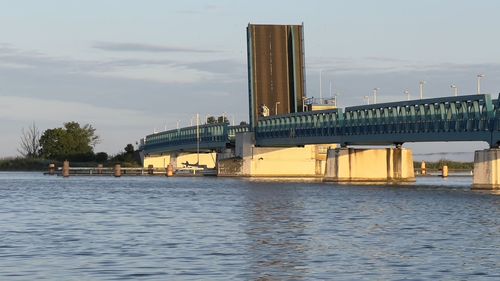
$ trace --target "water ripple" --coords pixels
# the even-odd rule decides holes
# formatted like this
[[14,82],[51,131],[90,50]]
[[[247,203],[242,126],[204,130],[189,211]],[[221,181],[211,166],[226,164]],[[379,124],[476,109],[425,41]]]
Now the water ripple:
[[115,179],[110,177],[63,178],[43,176],[36,173],[0,173],[0,280],[268,280],[498,280],[500,276],[500,196],[495,192],[474,192],[469,189],[470,179],[421,179],[417,185],[359,186],[325,184],[313,181],[244,180],[240,179],[137,177]]

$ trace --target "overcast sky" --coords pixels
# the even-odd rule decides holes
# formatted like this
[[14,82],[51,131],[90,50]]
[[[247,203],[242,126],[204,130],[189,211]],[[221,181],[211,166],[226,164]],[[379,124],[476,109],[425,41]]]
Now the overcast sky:
[[[191,118],[198,112],[201,116],[226,114],[237,121],[248,120],[246,50],[246,27],[248,23],[304,24],[308,96],[319,97],[319,74],[322,69],[322,96],[328,96],[331,82],[342,106],[363,104],[363,96],[370,95],[374,86],[379,88],[378,103],[405,99],[404,90],[408,89],[414,98],[418,93],[418,81],[426,80],[425,97],[452,95],[451,84],[457,84],[460,94],[470,94],[476,91],[476,74],[482,73],[486,75],[481,84],[482,91],[496,97],[500,89],[500,1],[479,0],[475,1],[458,0],[296,1],[196,1],[58,0],[31,1],[21,0],[12,1],[0,0],[0,157],[16,156],[21,129],[34,121],[42,130],[62,126],[63,122],[74,121],[93,124],[103,141],[95,149],[113,154],[155,130],[189,125]],[[479,143],[431,144],[410,145],[419,154],[446,151],[465,152],[487,146]]]

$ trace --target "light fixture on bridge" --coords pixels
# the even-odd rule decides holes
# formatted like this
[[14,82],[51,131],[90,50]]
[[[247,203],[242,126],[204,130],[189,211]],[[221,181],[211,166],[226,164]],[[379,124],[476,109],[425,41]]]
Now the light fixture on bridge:
[[458,87],[455,85],[454,84],[450,85],[450,86],[454,92],[454,96],[458,96]]
[[481,78],[485,77],[485,75],[483,74],[478,74],[477,77],[477,93],[479,96],[480,92],[480,86]]
[[381,89],[377,87],[373,89],[373,104],[376,104],[377,102],[377,96],[378,90],[379,90]]
[[366,95],[366,96],[363,97],[363,98],[366,102],[368,106],[370,103],[370,97]]
[[426,81],[423,80],[419,82],[419,89],[420,95],[420,99],[423,99],[423,87],[426,82]]
[[410,99],[410,94],[409,90],[405,89],[404,92],[404,93],[407,97],[408,102]]

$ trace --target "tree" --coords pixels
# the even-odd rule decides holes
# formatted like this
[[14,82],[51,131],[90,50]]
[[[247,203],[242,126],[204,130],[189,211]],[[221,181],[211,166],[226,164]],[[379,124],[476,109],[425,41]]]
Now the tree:
[[215,117],[213,116],[209,116],[206,121],[207,124],[213,124],[217,123],[217,121]]
[[133,154],[135,150],[133,145],[131,144],[127,144],[127,145],[124,149],[127,155],[128,154]]
[[61,160],[84,161],[92,160],[94,156],[93,148],[101,139],[95,134],[95,130],[91,125],[87,124],[82,127],[76,122],[69,122],[64,124],[63,128],[47,129],[40,138],[40,154],[46,158],[50,159]]
[[26,130],[23,127],[22,131],[20,143],[20,147],[18,151],[23,157],[28,158],[36,158],[39,156],[40,144],[40,131],[34,121],[31,126]]
[[98,162],[105,162],[107,161],[109,157],[107,153],[105,152],[99,152],[95,154],[95,161]]
[[219,116],[217,119],[217,123],[229,123],[229,122],[226,116]]

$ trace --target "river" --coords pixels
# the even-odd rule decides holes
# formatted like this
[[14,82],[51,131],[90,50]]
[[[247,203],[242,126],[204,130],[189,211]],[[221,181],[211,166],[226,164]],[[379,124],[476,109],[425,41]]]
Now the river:
[[415,184],[382,186],[367,185],[359,186],[303,181],[263,180],[233,178],[97,177],[69,177],[44,176],[39,173],[6,173],[0,173],[0,280],[289,280],[500,280],[500,197],[498,192],[470,190],[471,177],[441,178],[419,178]]

